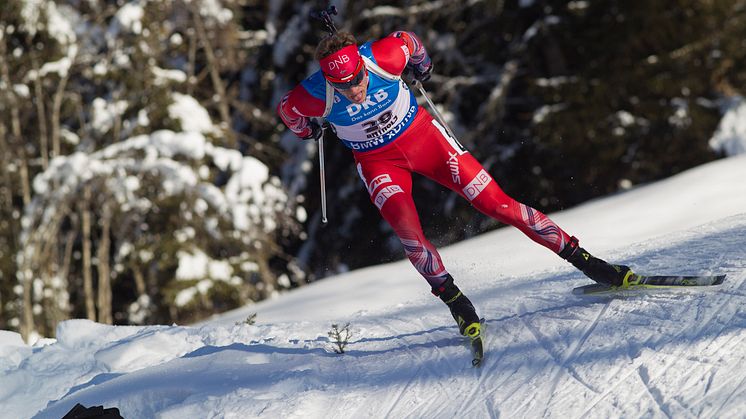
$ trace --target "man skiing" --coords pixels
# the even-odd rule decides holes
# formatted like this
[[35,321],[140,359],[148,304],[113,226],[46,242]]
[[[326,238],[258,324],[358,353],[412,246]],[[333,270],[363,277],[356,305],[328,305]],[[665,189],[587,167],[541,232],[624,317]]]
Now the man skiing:
[[471,302],[460,290],[443,264],[437,250],[424,236],[412,196],[412,172],[419,173],[458,193],[480,211],[489,216],[519,229],[531,239],[568,261],[596,282],[625,287],[633,273],[628,266],[613,265],[595,257],[579,246],[576,238],[569,235],[542,213],[508,197],[484,168],[423,108],[419,106],[402,76],[410,73],[416,81],[423,82],[429,79],[433,66],[422,42],[411,32],[397,31],[384,38],[358,46],[353,34],[335,31],[318,44],[315,56],[321,68],[285,95],[278,107],[278,113],[285,124],[298,136],[304,139],[319,139],[323,130],[313,118],[320,117],[327,120],[345,146],[351,149],[360,176],[372,202],[398,235],[407,256],[417,271],[428,281],[433,293],[447,305],[459,327],[460,333],[474,339],[480,336],[479,318]]

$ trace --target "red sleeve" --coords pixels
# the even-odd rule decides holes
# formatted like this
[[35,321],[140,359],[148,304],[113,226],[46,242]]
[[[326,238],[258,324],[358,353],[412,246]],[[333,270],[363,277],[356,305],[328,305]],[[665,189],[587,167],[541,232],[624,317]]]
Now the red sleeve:
[[284,96],[277,108],[277,113],[288,128],[293,131],[296,135],[302,138],[310,135],[311,129],[308,125],[311,117],[319,117],[323,116],[326,106],[325,102],[311,95],[302,85],[298,85],[292,90]]
[[403,71],[409,60],[410,56],[410,51],[407,47],[403,39],[393,36],[389,36],[376,41],[371,46],[372,52],[377,64],[384,70],[394,75],[400,75]]

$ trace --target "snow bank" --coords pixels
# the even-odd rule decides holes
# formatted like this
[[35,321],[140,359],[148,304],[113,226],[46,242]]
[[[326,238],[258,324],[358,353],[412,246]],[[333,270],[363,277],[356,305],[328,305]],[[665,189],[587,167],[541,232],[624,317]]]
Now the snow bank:
[[20,365],[21,361],[31,354],[31,350],[25,343],[19,333],[12,332],[8,331],[0,330],[0,372],[15,369]]

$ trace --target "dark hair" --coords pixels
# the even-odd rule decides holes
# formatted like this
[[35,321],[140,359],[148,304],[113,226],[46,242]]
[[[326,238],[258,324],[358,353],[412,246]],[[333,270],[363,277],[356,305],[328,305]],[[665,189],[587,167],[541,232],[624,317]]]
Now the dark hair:
[[317,61],[349,45],[355,45],[356,41],[355,36],[348,32],[338,32],[322,39],[317,46],[315,54],[315,58]]

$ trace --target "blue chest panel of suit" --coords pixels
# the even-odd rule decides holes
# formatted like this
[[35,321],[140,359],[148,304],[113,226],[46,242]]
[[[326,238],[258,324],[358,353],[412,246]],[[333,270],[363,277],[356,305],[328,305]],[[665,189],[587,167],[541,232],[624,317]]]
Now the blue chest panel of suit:
[[[348,148],[358,151],[367,151],[376,149],[392,142],[405,131],[414,119],[418,108],[414,95],[406,84],[401,79],[391,80],[369,68],[368,73],[369,82],[365,101],[360,104],[353,103],[335,90],[331,110],[326,118],[333,126],[337,135]],[[315,97],[326,100],[326,81],[319,71],[302,82],[305,89]],[[375,63],[370,44],[366,43],[359,48],[360,53]]]

